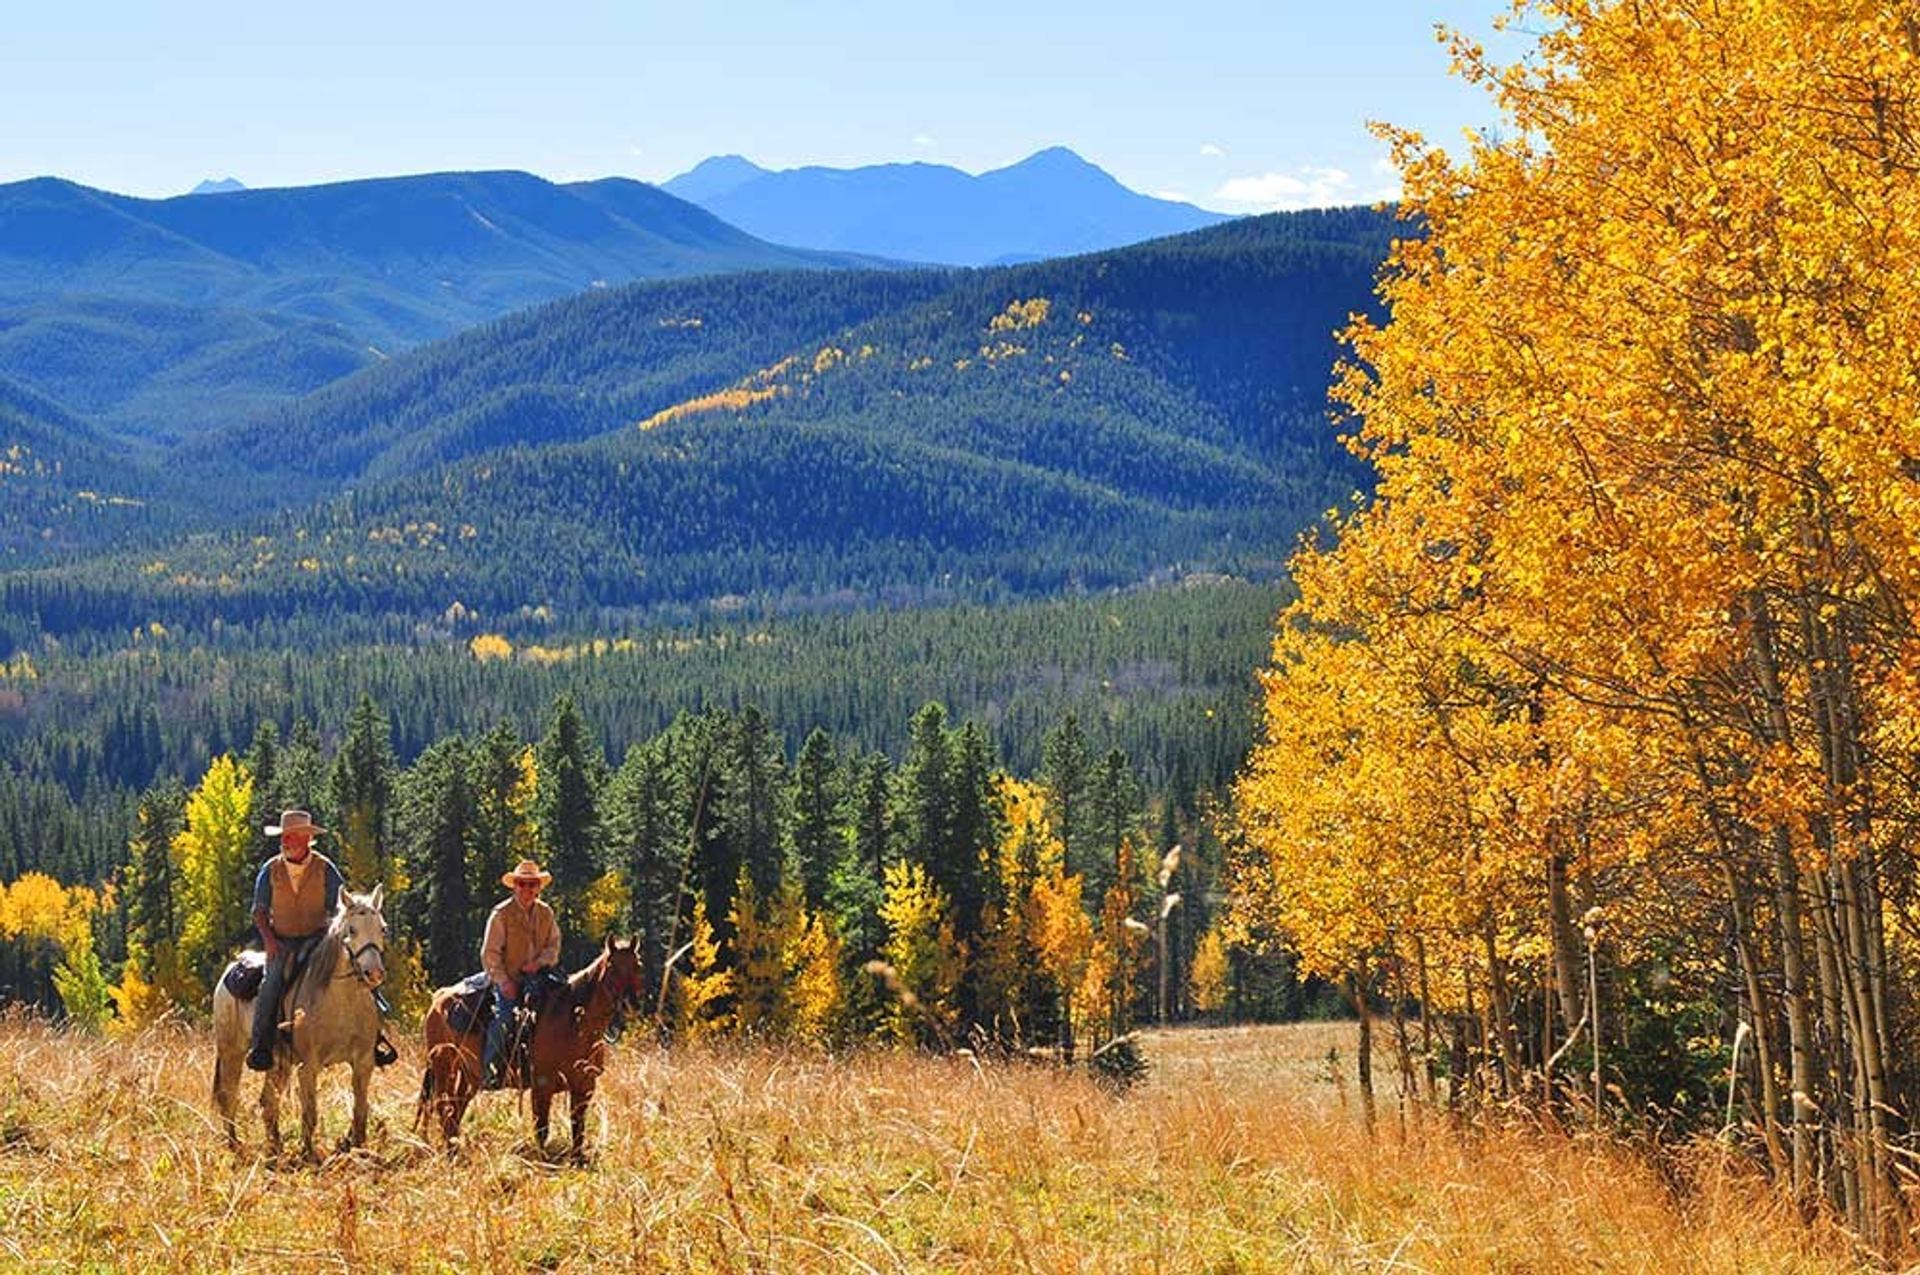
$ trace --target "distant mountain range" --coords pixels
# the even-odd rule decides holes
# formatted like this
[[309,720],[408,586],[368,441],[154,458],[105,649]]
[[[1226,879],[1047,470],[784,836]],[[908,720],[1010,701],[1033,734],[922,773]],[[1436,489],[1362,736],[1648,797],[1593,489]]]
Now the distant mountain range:
[[[455,603],[505,625],[515,616],[714,606],[746,596],[799,606],[836,598],[909,600],[955,590],[987,598],[1120,584],[1183,571],[1272,571],[1304,527],[1364,481],[1324,418],[1335,330],[1364,308],[1396,223],[1366,209],[1249,218],[1170,239],[1064,260],[982,271],[779,272],[636,284],[556,302],[369,367],[287,405],[173,448],[156,467],[94,465],[114,487],[77,506],[42,475],[40,497],[6,537],[13,561],[43,569],[0,575],[5,611],[45,631],[273,621],[327,613],[431,620]],[[53,455],[60,422],[40,404],[33,446]],[[92,435],[79,435],[74,455],[100,450]],[[222,491],[218,504],[180,493]]]
[[237,192],[247,189],[245,185],[231,177],[217,179],[205,179],[200,182],[188,193],[194,195],[221,194]]
[[216,199],[188,195],[162,200],[138,200],[46,177],[0,187],[0,297],[31,298],[91,294],[282,313],[333,322],[386,349],[439,337],[522,307],[600,285],[755,268],[828,268],[872,262],[767,244],[647,184],[617,178],[560,186],[521,172],[475,172],[365,180],[298,188],[232,191]]
[[960,265],[1006,264],[1106,249],[1217,224],[1230,218],[1191,205],[1137,194],[1067,148],[1045,149],[1014,165],[975,176],[951,167],[922,163],[896,163],[848,169],[810,167],[770,172],[737,155],[713,157],[661,187],[760,238],[805,248],[870,254],[899,260]]
[[694,276],[750,269],[824,269],[876,264],[871,258],[787,248],[761,241],[654,187],[621,178],[559,186],[522,172],[479,172],[357,181],[318,186],[138,200],[50,178],[0,186],[0,372],[116,432],[165,441],[312,389],[405,347],[447,335],[536,303],[637,279]]

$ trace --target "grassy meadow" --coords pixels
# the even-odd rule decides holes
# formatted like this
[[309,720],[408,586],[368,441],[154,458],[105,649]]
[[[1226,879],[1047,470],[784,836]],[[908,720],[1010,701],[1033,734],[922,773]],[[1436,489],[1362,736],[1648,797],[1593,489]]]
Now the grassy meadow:
[[[620,1046],[594,1106],[592,1163],[582,1168],[533,1154],[526,1110],[513,1094],[485,1095],[470,1114],[466,1143],[452,1161],[411,1132],[418,1050],[376,1077],[370,1146],[314,1165],[263,1158],[253,1079],[244,1086],[246,1152],[226,1151],[209,1112],[210,1040],[199,1028],[161,1030],[121,1043],[14,1018],[0,1024],[0,1269],[200,1270],[1207,1271],[1823,1271],[1849,1268],[1843,1237],[1793,1223],[1758,1184],[1703,1153],[1664,1175],[1620,1147],[1535,1131],[1459,1137],[1439,1122],[1402,1121],[1390,1101],[1371,1140],[1352,1107],[1350,1026],[1328,1025],[1171,1031],[1145,1036],[1151,1076],[1124,1097],[1041,1067],[876,1052],[842,1060],[775,1048],[661,1049],[631,1040]],[[320,1145],[331,1147],[347,1126],[347,1072],[334,1070],[322,1083]],[[282,1125],[294,1134],[298,1103],[287,1104]]]

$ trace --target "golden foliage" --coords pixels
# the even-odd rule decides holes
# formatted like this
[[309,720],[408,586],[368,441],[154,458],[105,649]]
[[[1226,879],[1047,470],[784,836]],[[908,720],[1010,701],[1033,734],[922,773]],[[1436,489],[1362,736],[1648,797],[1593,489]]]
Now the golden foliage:
[[502,635],[489,633],[476,635],[469,642],[470,653],[477,662],[484,663],[496,660],[506,660],[512,656],[514,648],[511,642]]
[[1050,311],[1050,299],[1037,297],[1025,301],[1015,300],[1008,305],[1005,311],[993,317],[988,326],[989,333],[999,333],[1035,327],[1046,321]]
[[1215,924],[1204,933],[1196,946],[1189,970],[1190,993],[1194,1009],[1204,1015],[1217,1014],[1226,1007],[1228,988],[1228,967],[1227,948],[1221,928]]
[[619,936],[620,929],[632,912],[632,891],[626,875],[620,869],[609,869],[590,883],[583,895],[581,904],[585,934],[597,942],[612,934]]
[[675,1026],[681,1035],[696,1039],[724,1034],[732,1027],[732,1016],[725,1006],[734,991],[734,974],[721,963],[720,949],[706,913],[704,897],[698,897],[695,904],[686,968],[673,979],[673,1005]]
[[721,411],[741,412],[752,406],[785,392],[784,387],[774,386],[751,387],[743,385],[712,392],[660,410],[639,423],[640,431],[649,431],[670,423],[705,413]]
[[948,901],[919,863],[900,861],[886,866],[880,915],[888,933],[881,952],[892,973],[888,988],[895,994],[889,1006],[889,1028],[897,1040],[905,1044],[941,1040],[952,1025],[955,1012],[953,998],[963,966],[953,931]]
[[181,921],[178,951],[183,974],[197,985],[212,977],[232,938],[244,931],[250,910],[252,877],[248,870],[260,839],[253,822],[253,779],[245,767],[228,754],[215,758],[187,803],[184,826],[171,843]]

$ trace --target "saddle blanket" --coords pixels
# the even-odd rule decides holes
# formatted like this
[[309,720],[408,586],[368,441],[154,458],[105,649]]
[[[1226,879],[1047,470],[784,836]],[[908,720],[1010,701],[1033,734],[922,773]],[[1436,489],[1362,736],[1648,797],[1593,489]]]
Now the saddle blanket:
[[483,970],[470,975],[452,986],[453,996],[448,1003],[447,1016],[449,1025],[455,1032],[464,1034],[470,1031],[482,1029],[492,1016],[491,982]]

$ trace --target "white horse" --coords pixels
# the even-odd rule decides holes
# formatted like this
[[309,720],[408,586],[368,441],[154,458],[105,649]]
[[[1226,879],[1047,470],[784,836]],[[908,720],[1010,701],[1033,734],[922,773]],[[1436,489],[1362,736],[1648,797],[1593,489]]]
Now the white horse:
[[[368,1092],[381,1020],[372,992],[384,979],[385,922],[380,913],[384,889],[378,886],[367,896],[342,890],[328,928],[312,949],[287,998],[293,1044],[276,1044],[274,1067],[264,1076],[260,1106],[270,1152],[280,1154],[279,1104],[294,1063],[299,1064],[302,1150],[312,1160],[317,1116],[316,1076],[323,1067],[343,1062],[351,1066],[353,1089],[352,1130],[343,1146],[356,1147],[365,1142],[368,1108]],[[255,1012],[279,1013],[279,1007],[237,1000],[227,989],[224,973],[214,992],[214,1034],[217,1053],[212,1093],[230,1147],[240,1147],[234,1110]]]

